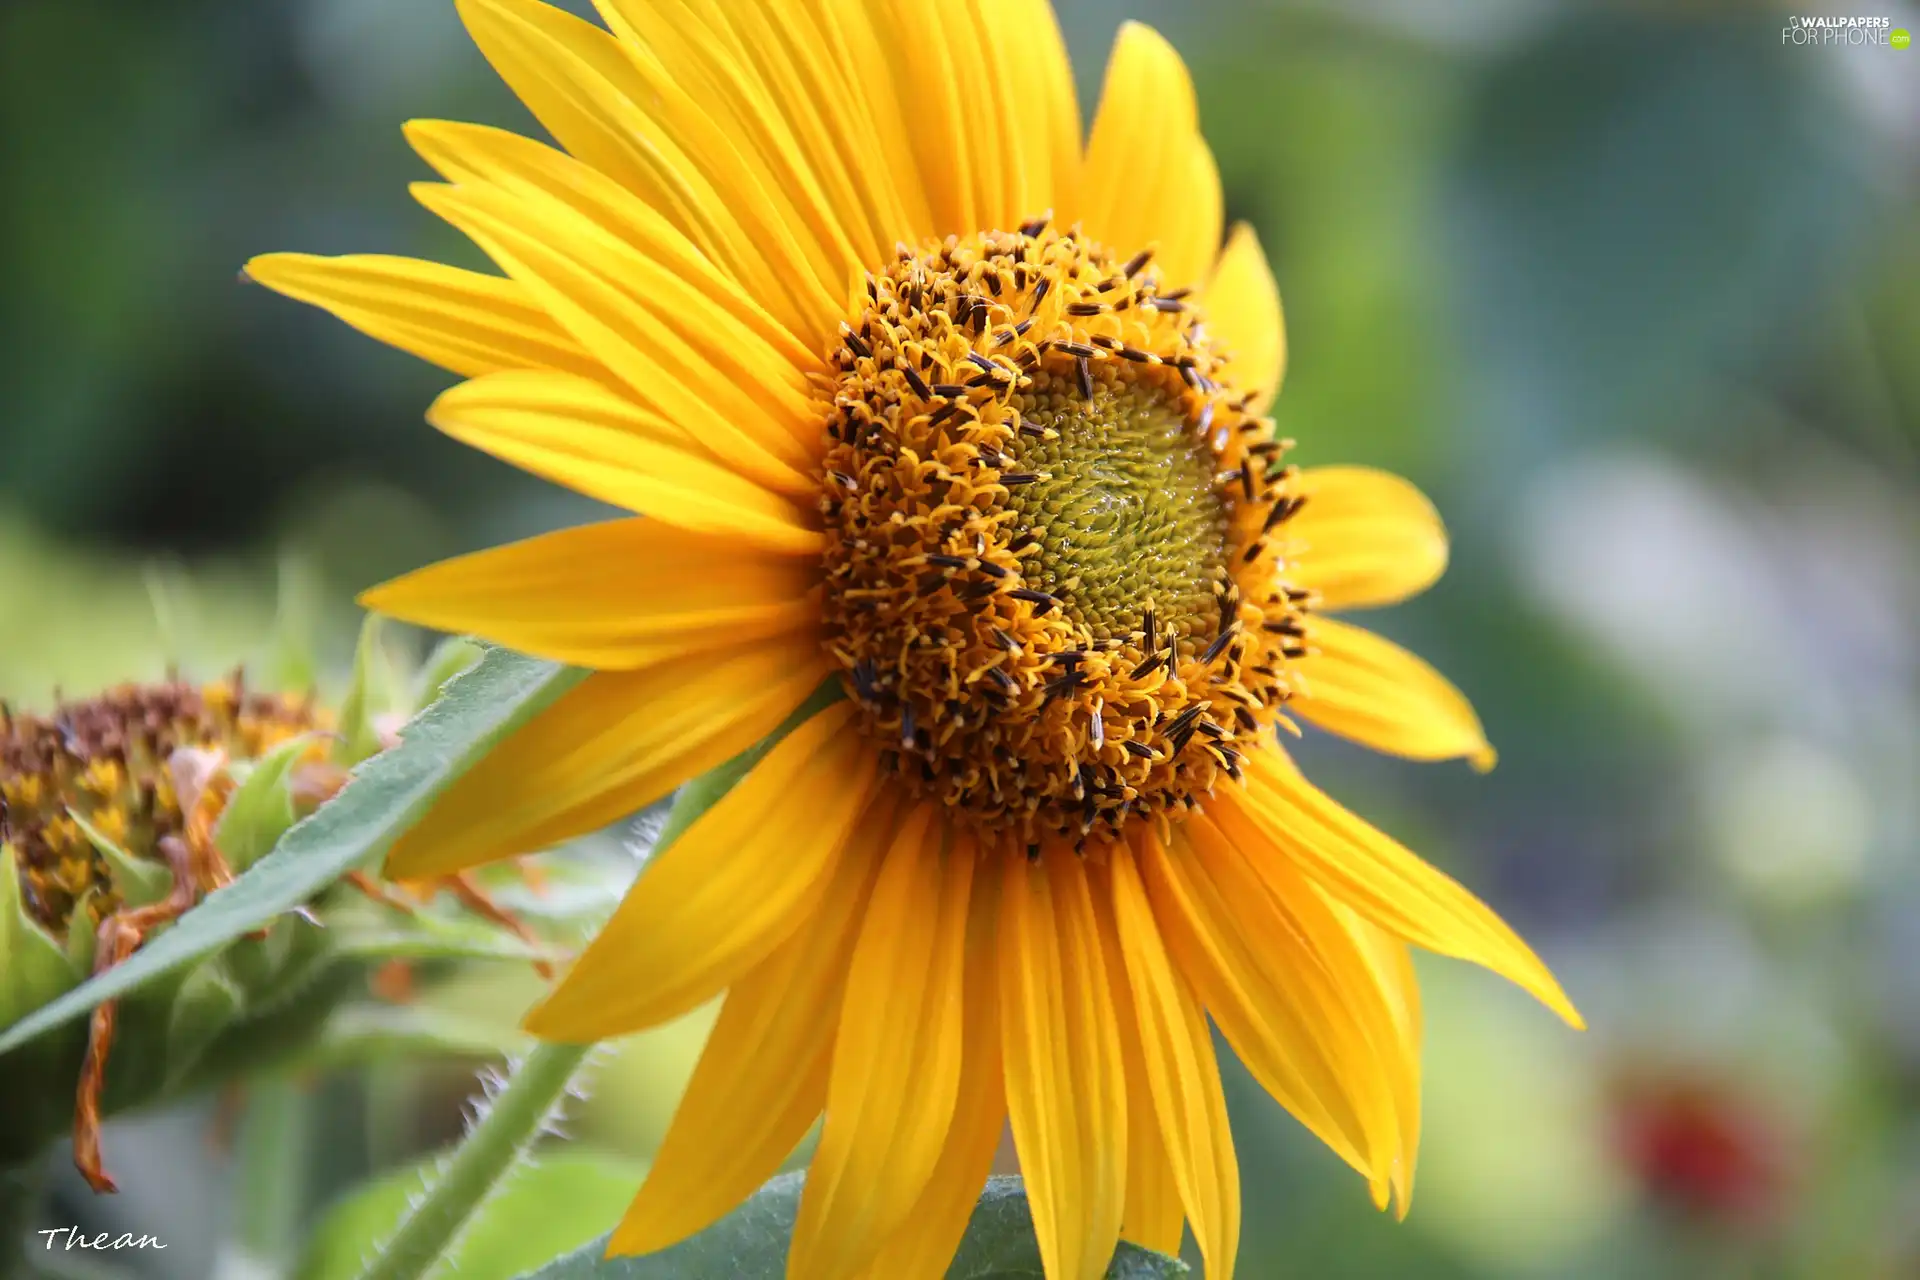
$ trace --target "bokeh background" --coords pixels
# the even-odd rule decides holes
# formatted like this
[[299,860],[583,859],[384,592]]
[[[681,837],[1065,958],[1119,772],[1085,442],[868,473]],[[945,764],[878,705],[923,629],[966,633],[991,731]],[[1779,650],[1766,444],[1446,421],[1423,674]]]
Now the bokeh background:
[[[1920,1269],[1920,415],[1920,50],[1785,46],[1785,11],[1746,3],[1588,7],[1542,0],[1153,4],[1065,0],[1061,13],[1089,112],[1116,21],[1134,15],[1158,24],[1190,58],[1233,215],[1258,226],[1286,298],[1293,364],[1275,415],[1305,461],[1378,463],[1417,479],[1450,519],[1455,564],[1436,591],[1376,619],[1455,677],[1480,707],[1502,760],[1494,773],[1382,761],[1316,737],[1303,750],[1328,788],[1480,889],[1556,964],[1593,1026],[1577,1036],[1487,975],[1428,963],[1427,1131],[1416,1204],[1405,1225],[1371,1211],[1363,1187],[1235,1070],[1230,1081],[1246,1192],[1245,1275],[1333,1277],[1908,1277]],[[428,559],[588,517],[589,507],[435,435],[420,414],[449,377],[237,278],[246,257],[270,249],[400,252],[480,266],[473,250],[410,201],[402,119],[445,115],[534,130],[466,39],[448,0],[3,0],[0,40],[0,694],[31,707],[178,662],[212,671],[265,644],[283,581],[297,577],[323,657],[346,663],[356,589]],[[108,1143],[127,1193],[107,1204],[63,1184],[56,1221],[163,1232],[169,1251],[110,1259],[123,1273],[213,1275],[236,1211],[235,1139],[201,1106],[115,1126]],[[469,1072],[412,1065],[267,1095],[325,1116],[310,1193],[285,1220],[308,1223],[367,1169],[398,1165],[453,1133]],[[697,1024],[630,1045],[574,1131],[610,1161],[645,1162],[699,1041]],[[529,976],[480,970],[429,997],[506,1019],[537,990]],[[1920,14],[1875,3],[1857,8],[1914,29]]]

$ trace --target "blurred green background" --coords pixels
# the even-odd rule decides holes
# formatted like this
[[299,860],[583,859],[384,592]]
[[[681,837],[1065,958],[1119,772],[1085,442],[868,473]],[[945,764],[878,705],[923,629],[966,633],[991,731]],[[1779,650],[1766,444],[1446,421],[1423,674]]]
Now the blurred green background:
[[[1502,760],[1494,774],[1381,761],[1315,737],[1304,750],[1322,784],[1480,889],[1555,963],[1594,1029],[1575,1036],[1489,976],[1429,963],[1428,1127],[1414,1212],[1404,1226],[1371,1211],[1363,1187],[1233,1069],[1247,1218],[1243,1274],[1258,1277],[1910,1277],[1920,1268],[1920,349],[1920,51],[1783,45],[1784,12],[1746,3],[1588,7],[1541,0],[1147,4],[1066,0],[1061,13],[1089,109],[1116,21],[1136,15],[1162,28],[1190,59],[1233,214],[1258,226],[1287,301],[1292,372],[1274,412],[1304,461],[1378,463],[1432,492],[1455,532],[1454,568],[1434,592],[1377,620],[1455,677],[1480,707]],[[447,0],[3,0],[0,15],[0,694],[31,706],[179,662],[212,670],[255,652],[269,632],[282,567],[298,564],[328,659],[345,663],[356,589],[437,556],[591,516],[591,508],[435,435],[420,414],[448,376],[237,279],[239,264],[261,250],[400,252],[478,265],[474,251],[412,203],[402,119],[438,115],[534,129],[465,38]],[[63,1182],[54,1222],[160,1232],[170,1249],[110,1261],[156,1278],[234,1274],[219,1245],[236,1210],[232,1147],[204,1107],[115,1126],[108,1147],[127,1192],[104,1203]],[[330,1191],[450,1136],[469,1074],[412,1067],[301,1085],[302,1109],[333,1119],[311,1195],[286,1220],[311,1222]],[[575,1131],[610,1158],[644,1161],[698,1043],[698,1027],[658,1033],[626,1052]],[[447,999],[510,1014],[537,989],[526,975],[462,974]],[[1912,8],[1866,7],[1901,26],[1920,27]]]

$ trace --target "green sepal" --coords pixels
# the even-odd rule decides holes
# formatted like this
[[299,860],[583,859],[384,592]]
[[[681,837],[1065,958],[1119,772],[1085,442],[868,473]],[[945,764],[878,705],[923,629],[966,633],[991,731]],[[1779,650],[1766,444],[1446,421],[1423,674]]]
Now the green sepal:
[[338,726],[339,736],[333,755],[335,763],[352,767],[378,753],[382,744],[377,721],[382,714],[393,709],[393,696],[396,680],[382,638],[384,622],[378,614],[368,614],[362,624],[349,686],[341,707]]
[[336,1008],[313,1041],[285,1064],[288,1070],[304,1072],[345,1068],[392,1061],[418,1061],[422,1059],[489,1060],[526,1052],[532,1042],[525,1034],[491,1021],[465,1016],[421,1003],[398,1005],[359,1003]]
[[69,965],[76,978],[84,978],[91,972],[97,945],[96,929],[85,924],[93,919],[92,905],[99,892],[90,886],[82,893],[69,917],[64,952]]
[[247,996],[231,978],[219,958],[193,968],[173,996],[168,1014],[161,1060],[166,1070],[162,1089],[173,1089],[199,1065],[209,1046],[247,1010]]
[[331,929],[295,915],[284,915],[268,926],[263,936],[238,939],[218,956],[228,976],[245,994],[248,1017],[272,1016],[283,1008],[307,997],[310,989],[332,971],[346,968]]
[[107,863],[114,887],[124,906],[134,908],[150,905],[166,897],[173,887],[173,876],[170,868],[135,856],[107,837],[76,810],[68,808],[67,813]]
[[411,923],[389,927],[335,928],[334,948],[340,956],[369,961],[403,959],[423,961],[480,959],[528,963],[559,960],[558,952],[531,943],[496,925],[475,921],[464,921],[423,914]]
[[0,1027],[7,1026],[76,984],[79,978],[61,945],[26,912],[15,848],[11,844],[0,846]]
[[313,689],[318,681],[319,665],[314,646],[322,587],[309,559],[289,552],[281,555],[277,567],[277,605],[270,648],[262,669],[267,688],[297,691]]
[[229,770],[239,780],[214,830],[214,844],[237,874],[265,855],[297,820],[289,779],[293,769],[312,747],[316,734],[303,734],[277,745],[254,762],[235,763]]
[[428,657],[416,677],[414,709],[425,706],[437,699],[448,681],[477,664],[485,649],[470,638],[462,636],[444,638]]

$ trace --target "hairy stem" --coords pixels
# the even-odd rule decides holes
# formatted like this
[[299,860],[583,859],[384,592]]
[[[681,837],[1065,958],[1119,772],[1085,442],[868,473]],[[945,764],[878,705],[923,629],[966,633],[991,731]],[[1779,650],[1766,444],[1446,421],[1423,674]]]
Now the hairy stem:
[[426,1191],[400,1223],[395,1233],[360,1273],[360,1280],[421,1280],[450,1249],[470,1219],[533,1144],[566,1095],[568,1085],[580,1070],[592,1047],[543,1043],[530,1052],[517,1066]]

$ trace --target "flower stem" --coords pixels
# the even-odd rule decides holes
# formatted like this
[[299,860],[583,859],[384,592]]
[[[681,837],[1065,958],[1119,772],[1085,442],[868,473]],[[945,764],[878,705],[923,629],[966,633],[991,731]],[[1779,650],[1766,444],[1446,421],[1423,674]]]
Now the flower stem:
[[568,1084],[580,1070],[592,1046],[540,1044],[522,1060],[418,1202],[408,1212],[393,1235],[361,1272],[358,1280],[420,1280],[447,1253],[475,1212],[502,1182],[516,1162],[528,1151],[564,1098]]

